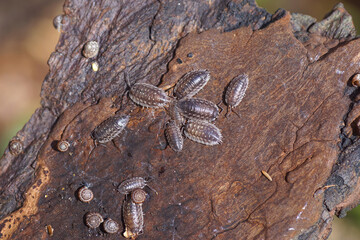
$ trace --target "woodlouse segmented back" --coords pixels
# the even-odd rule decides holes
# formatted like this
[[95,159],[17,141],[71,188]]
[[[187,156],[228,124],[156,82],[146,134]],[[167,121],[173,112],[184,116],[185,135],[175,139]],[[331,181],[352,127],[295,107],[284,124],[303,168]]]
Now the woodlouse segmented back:
[[152,107],[157,108],[162,107],[169,103],[171,99],[167,95],[163,89],[157,87],[150,84],[144,83],[135,83],[131,88],[129,92],[129,96],[131,100],[135,102],[137,104],[144,107]]
[[209,71],[205,70],[195,70],[197,71],[192,71],[184,75],[177,83],[174,89],[174,96],[179,99],[185,98],[185,97],[189,98],[195,95],[196,94],[206,85],[210,78],[210,74]]
[[231,80],[226,89],[225,96],[225,103],[227,104],[228,108],[228,113],[232,108],[237,106],[241,101],[245,95],[245,93],[248,87],[249,81],[248,76],[245,74],[241,74]]
[[177,106],[177,101],[172,101],[169,108],[169,114],[172,120],[174,120],[176,125],[181,126],[186,122],[185,118],[181,115]]
[[204,99],[196,98],[191,98],[189,99],[183,99],[179,100],[177,105],[179,110],[181,114],[187,118],[192,119],[197,119],[209,121],[215,121],[219,114],[219,110],[217,106],[217,105],[210,101]]
[[214,125],[210,123],[203,121],[188,121],[184,129],[184,133],[186,137],[196,142],[207,145],[211,145],[209,146],[220,144],[222,141],[222,135],[220,130]]
[[143,213],[142,206],[143,205],[134,203],[131,198],[128,198],[124,200],[123,209],[123,216],[125,228],[124,237],[126,238],[135,239],[138,235],[142,234],[144,225],[144,218]]
[[133,190],[139,188],[139,189],[143,189],[147,184],[146,180],[144,178],[140,177],[133,177],[135,178],[131,178],[124,181],[118,186],[118,191],[123,194],[127,194],[131,192]]
[[180,130],[180,126],[176,124],[177,123],[173,120],[170,120],[167,124],[165,132],[166,138],[170,147],[176,152],[178,152],[182,150],[183,146],[183,138]]
[[126,115],[120,116],[116,115],[118,116],[114,116],[107,119],[95,128],[92,134],[92,136],[97,142],[101,143],[105,143],[110,141],[120,134],[122,131],[126,126],[128,122],[130,117]]

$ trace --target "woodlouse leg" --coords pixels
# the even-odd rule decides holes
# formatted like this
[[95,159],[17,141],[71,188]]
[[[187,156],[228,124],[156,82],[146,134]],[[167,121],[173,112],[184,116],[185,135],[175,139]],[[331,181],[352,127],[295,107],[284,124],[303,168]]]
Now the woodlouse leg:
[[217,106],[220,110],[219,114],[222,114],[220,113],[224,110],[223,109],[221,106],[223,102],[224,101],[220,101],[220,102],[216,104]]
[[225,117],[228,118],[228,116],[232,113],[230,112],[234,112],[240,119],[241,117],[241,115],[235,111],[231,109],[233,108],[230,106],[228,106],[227,109],[227,114],[226,112]]
[[119,152],[121,152],[120,148],[116,145],[114,139],[111,140],[111,141],[115,147]]

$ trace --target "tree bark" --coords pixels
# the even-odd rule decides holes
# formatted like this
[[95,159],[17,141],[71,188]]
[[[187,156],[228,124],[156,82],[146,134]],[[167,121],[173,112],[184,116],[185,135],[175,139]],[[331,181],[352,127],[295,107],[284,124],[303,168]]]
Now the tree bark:
[[[360,47],[351,18],[340,3],[319,23],[312,17],[280,10],[273,15],[258,7],[253,0],[216,1],[117,1],[113,0],[83,1],[67,0],[65,4],[59,42],[49,60],[49,73],[45,78],[41,92],[41,106],[14,139],[22,144],[22,151],[17,154],[7,149],[0,161],[0,221],[1,237],[5,239],[49,239],[48,225],[54,229],[51,239],[97,239],[101,236],[111,239],[123,238],[122,207],[124,196],[115,190],[119,183],[131,177],[151,178],[149,184],[158,194],[145,187],[148,197],[143,206],[145,217],[144,233],[137,239],[326,239],[330,232],[333,215],[345,216],[347,211],[358,204],[360,166],[358,89],[351,84],[351,77],[359,71]],[[176,153],[166,146],[164,128],[170,117],[166,108],[155,109],[138,107],[127,97],[126,75],[130,83],[144,82],[161,87],[173,85],[187,72],[206,68],[211,74],[210,82],[195,96],[217,103],[222,101],[224,92],[230,80],[240,74],[249,75],[249,86],[243,101],[234,110],[241,115],[231,114],[225,118],[226,106],[214,124],[222,130],[223,142],[216,146],[207,146],[185,139],[183,151]],[[102,122],[115,114],[129,114],[131,118],[124,132],[112,142],[95,145],[90,133]],[[105,218],[111,218],[120,223],[121,229],[117,234],[107,235],[100,229],[91,230],[83,223],[86,212],[98,212]],[[83,45],[92,39],[100,44],[99,54],[93,60],[82,56]],[[88,205],[76,199],[76,192],[83,184],[92,189],[95,197]],[[67,152],[59,152],[55,147],[59,140],[67,140],[71,144]],[[272,178],[272,182],[265,178],[260,171],[266,171]],[[96,61],[99,65],[99,71],[93,71],[91,65]],[[172,88],[168,93],[172,97]]]

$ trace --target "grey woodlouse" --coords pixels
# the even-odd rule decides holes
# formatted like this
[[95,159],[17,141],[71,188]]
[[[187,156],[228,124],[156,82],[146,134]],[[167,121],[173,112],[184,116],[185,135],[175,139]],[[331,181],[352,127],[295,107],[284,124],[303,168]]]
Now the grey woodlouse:
[[125,228],[125,233],[124,231],[123,235],[125,238],[136,239],[138,235],[142,234],[144,225],[144,218],[143,213],[142,206],[143,205],[134,203],[131,198],[129,198],[124,200],[123,209],[123,216]]
[[147,187],[147,182],[144,178],[140,177],[134,177],[129,179],[128,179],[122,182],[118,187],[118,191],[123,194],[127,194],[134,190],[135,189],[143,189],[146,185]]
[[181,114],[187,118],[192,119],[197,119],[209,121],[215,121],[219,114],[219,109],[216,104],[210,101],[204,99],[196,98],[191,98],[189,99],[185,98],[187,99],[182,99],[178,101],[177,105],[179,110]]
[[[228,111],[226,115],[226,117],[230,111],[231,113],[232,108],[236,107],[241,101],[245,95],[245,93],[248,87],[249,81],[248,76],[245,74],[241,74],[231,80],[226,89],[225,94],[225,102],[228,107]],[[236,112],[235,113],[240,117]]]
[[78,191],[78,197],[81,202],[88,203],[94,198],[93,192],[88,188],[88,187],[85,186],[81,187]]
[[119,231],[119,224],[115,221],[109,218],[107,219],[103,222],[103,227],[104,231],[108,233],[113,234]]
[[351,82],[354,87],[359,87],[360,85],[360,74],[358,74],[360,73],[356,74],[352,77],[352,81]]
[[108,142],[112,140],[120,134],[126,126],[128,122],[130,117],[127,115],[117,115],[109,118],[104,121],[97,126],[92,133],[92,136],[94,140],[100,143],[104,143]]
[[184,75],[177,83],[174,89],[174,95],[177,99],[181,99],[186,97],[189,98],[195,95],[196,94],[206,85],[210,78],[210,72],[206,70],[195,70],[197,71],[192,71]]
[[166,105],[170,102],[170,97],[166,94],[164,90],[153,85],[145,83],[136,83],[130,88],[129,95],[130,99],[140,106],[157,108],[162,107]]
[[180,130],[180,126],[176,124],[177,123],[173,120],[170,120],[167,124],[165,131],[165,135],[169,145],[175,152],[178,152],[182,150],[183,146],[183,139],[182,134]]
[[99,227],[102,222],[104,221],[102,216],[98,213],[92,212],[88,212],[85,217],[85,221],[86,225],[90,228],[95,228]]
[[168,113],[172,120],[174,120],[176,125],[181,126],[186,122],[185,118],[181,115],[177,106],[177,101],[172,101],[169,107],[168,112]]
[[9,146],[9,150],[12,155],[17,155],[21,153],[23,149],[22,143],[17,139],[13,139],[15,140],[10,141]]
[[99,51],[99,45],[97,41],[90,41],[86,43],[85,44],[82,52],[84,57],[89,58],[91,58],[96,57]]
[[61,152],[66,152],[68,149],[70,145],[69,142],[62,140],[63,141],[59,141],[57,145],[57,149]]
[[186,137],[196,142],[207,145],[211,145],[209,146],[220,144],[222,141],[222,135],[220,130],[214,125],[210,123],[203,121],[188,121],[184,129],[184,133]]
[[131,192],[131,198],[134,203],[138,204],[142,204],[146,199],[146,195],[147,195],[145,191],[141,189],[136,189]]

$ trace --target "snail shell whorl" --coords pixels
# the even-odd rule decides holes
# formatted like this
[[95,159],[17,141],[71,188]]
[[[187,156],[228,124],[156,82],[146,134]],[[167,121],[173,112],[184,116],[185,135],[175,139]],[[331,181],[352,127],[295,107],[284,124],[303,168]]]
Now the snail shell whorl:
[[19,140],[15,139],[16,140],[12,140],[9,144],[9,149],[11,154],[13,155],[17,155],[21,153],[23,148],[22,145],[22,144]]
[[82,187],[78,190],[78,197],[81,202],[85,202],[86,203],[90,202],[93,198],[94,197],[93,193],[88,187],[84,186]]
[[104,231],[108,233],[115,233],[119,231],[119,224],[115,221],[109,218],[110,219],[106,219],[103,224]]
[[102,222],[104,221],[102,216],[98,213],[92,212],[90,212],[86,214],[86,218],[85,221],[86,225],[90,228],[95,228],[99,227]]
[[57,149],[61,152],[66,152],[68,149],[70,145],[69,142],[65,141],[60,141],[57,145]]
[[131,196],[132,201],[137,204],[142,204],[146,199],[146,192],[144,190],[140,189],[134,189],[136,190],[132,191]]

